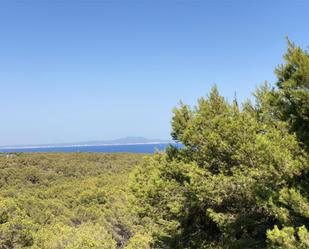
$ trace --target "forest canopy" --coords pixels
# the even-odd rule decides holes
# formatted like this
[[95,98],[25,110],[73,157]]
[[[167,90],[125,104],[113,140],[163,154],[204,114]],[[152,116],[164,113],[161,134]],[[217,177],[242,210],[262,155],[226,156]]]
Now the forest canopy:
[[0,156],[0,249],[20,248],[43,249],[105,249],[124,248],[134,231],[134,217],[129,207],[127,192],[128,174],[137,163],[142,159],[143,155],[126,154],[80,153],[23,153],[19,154],[11,154],[8,158],[4,155]]

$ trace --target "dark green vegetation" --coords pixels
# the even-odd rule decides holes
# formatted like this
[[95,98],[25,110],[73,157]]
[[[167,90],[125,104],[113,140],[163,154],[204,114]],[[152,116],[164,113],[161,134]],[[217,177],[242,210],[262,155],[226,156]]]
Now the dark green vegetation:
[[[134,233],[134,219],[128,204],[127,188],[128,174],[131,170],[141,159],[143,155],[121,154],[72,153],[59,153],[55,154],[21,154],[10,157],[0,156],[0,249],[23,248],[62,249],[60,248],[77,249],[95,248],[99,249],[123,248]],[[130,243],[135,245],[134,240]]]
[[141,224],[152,236],[152,248],[302,248],[309,248],[309,159],[309,55],[300,48],[289,42],[288,53],[284,56],[286,63],[276,69],[278,80],[274,89],[265,84],[256,90],[254,103],[247,102],[240,106],[236,100],[230,103],[220,96],[215,86],[208,97],[199,99],[196,107],[192,108],[184,104],[174,110],[172,137],[184,144],[183,148],[169,148],[166,154],[159,154],[144,160],[135,170],[132,185],[132,191],[135,197],[134,205]]

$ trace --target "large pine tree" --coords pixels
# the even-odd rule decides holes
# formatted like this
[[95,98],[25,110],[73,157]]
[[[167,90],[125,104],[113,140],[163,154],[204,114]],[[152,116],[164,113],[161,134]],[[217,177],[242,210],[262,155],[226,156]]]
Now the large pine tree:
[[[200,98],[195,109],[183,104],[174,110],[174,116],[172,120],[172,137],[183,144],[182,148],[169,148],[166,154],[159,154],[146,160],[134,171],[132,187],[137,212],[148,233],[152,233],[155,248],[309,248],[309,235],[306,229],[309,225],[308,176],[308,155],[300,145],[300,141],[307,147],[308,125],[307,119],[308,101],[308,56],[305,52],[291,44],[285,57],[293,66],[280,66],[278,70],[278,89],[270,89],[264,85],[256,91],[257,100],[255,105],[246,102],[241,109],[236,102],[230,103],[219,94],[215,86],[207,98]],[[294,106],[289,108],[283,105],[288,100],[288,106]],[[299,86],[294,86],[295,82],[299,82]],[[289,87],[286,81],[293,85]]]
[[299,139],[308,151],[309,149],[309,57],[308,53],[288,40],[288,50],[284,57],[286,63],[281,65],[275,71],[278,78],[276,85],[277,89],[272,92],[272,100],[271,105],[275,110],[274,114],[280,119],[288,122],[290,130],[290,132],[295,132]]

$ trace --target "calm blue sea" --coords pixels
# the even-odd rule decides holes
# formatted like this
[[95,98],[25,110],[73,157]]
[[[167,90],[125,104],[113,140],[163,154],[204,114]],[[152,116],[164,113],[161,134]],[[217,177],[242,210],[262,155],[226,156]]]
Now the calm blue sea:
[[[151,154],[157,151],[164,151],[169,144],[135,144],[131,145],[114,145],[92,146],[83,146],[61,147],[38,148],[28,148],[0,149],[0,152],[8,153],[15,152],[104,152],[109,153],[116,152],[139,153],[144,153]],[[181,145],[175,144],[172,145],[176,146],[180,146]]]

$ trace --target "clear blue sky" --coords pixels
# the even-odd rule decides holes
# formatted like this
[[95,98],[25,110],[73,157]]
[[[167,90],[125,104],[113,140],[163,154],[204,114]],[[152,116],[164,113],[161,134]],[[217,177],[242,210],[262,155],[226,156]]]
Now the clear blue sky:
[[249,1],[168,1],[129,0],[117,1],[87,1],[49,0],[27,1],[1,0],[0,5],[0,104],[1,108],[0,145],[46,143],[109,139],[127,136],[144,136],[150,138],[169,138],[170,128],[171,110],[181,100],[191,105],[195,104],[197,97],[205,95],[214,83],[218,85],[220,92],[229,99],[233,98],[235,91],[240,100],[247,98],[258,84],[266,80],[274,83],[273,69],[281,62],[286,46],[285,36],[289,36],[295,42],[305,48],[309,45],[308,23],[309,1]]

